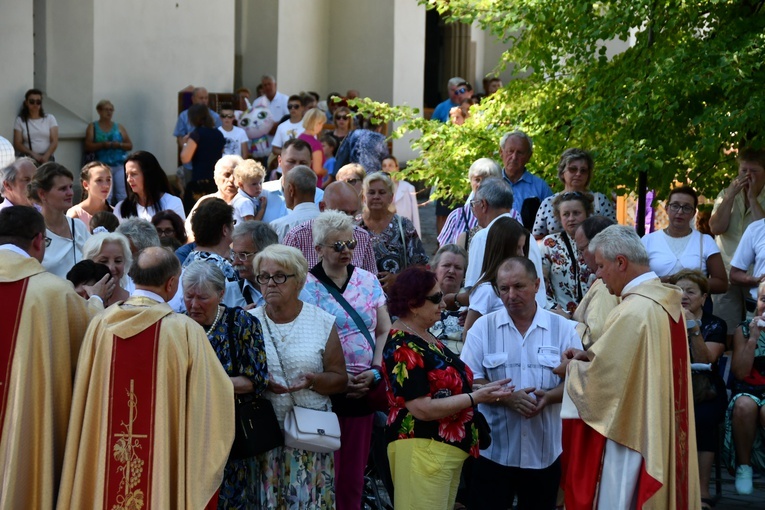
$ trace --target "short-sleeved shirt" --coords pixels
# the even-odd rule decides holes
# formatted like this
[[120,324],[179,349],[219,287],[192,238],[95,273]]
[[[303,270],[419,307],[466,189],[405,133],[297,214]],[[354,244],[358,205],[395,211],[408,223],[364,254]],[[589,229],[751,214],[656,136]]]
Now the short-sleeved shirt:
[[552,191],[546,182],[539,177],[532,174],[525,169],[519,180],[515,182],[511,181],[503,171],[503,177],[506,182],[510,184],[513,192],[513,209],[520,213],[522,212],[523,203],[527,198],[536,197],[540,199],[540,201],[552,196]]
[[243,143],[248,144],[249,140],[246,133],[243,129],[233,125],[232,131],[226,131],[223,127],[219,127],[218,129],[224,137],[224,142],[223,155],[233,155],[242,156],[241,148]]
[[497,295],[490,282],[483,282],[473,289],[470,295],[470,302],[469,309],[479,313],[482,315],[486,315],[502,308],[503,306],[501,299]]
[[404,403],[426,396],[435,399],[472,392],[473,375],[469,367],[439,341],[431,344],[417,336],[398,330],[392,330],[383,352],[384,375],[388,383],[388,400],[391,405],[385,430],[387,442],[413,438],[431,439],[454,446],[476,457],[479,451],[477,431],[473,422],[474,408],[469,406],[442,419],[425,421],[417,419],[406,407]]
[[377,309],[385,305],[386,299],[381,286],[375,275],[365,270],[348,265],[349,278],[343,288],[339,288],[325,273],[320,262],[310,270],[300,300],[319,306],[325,311],[335,316],[337,328],[346,363],[346,370],[350,373],[356,375],[370,368],[373,360],[374,350],[351,317],[326,288],[322,282],[326,282],[340,292],[361,318],[372,339],[375,340],[377,323]]
[[[729,271],[732,257],[745,230],[753,221],[751,208],[747,208],[744,191],[737,193],[734,199],[731,211],[728,227],[725,232],[716,236],[716,241],[727,270]],[[727,193],[727,189],[723,189],[716,197],[712,214],[714,215]],[[765,208],[765,188],[764,186],[757,197],[757,201],[760,206]]]
[[215,165],[222,155],[225,144],[225,139],[219,130],[202,126],[197,128],[190,134],[190,138],[196,142],[197,147],[192,157],[192,181],[207,180],[213,181],[214,176],[214,169]]
[[[22,136],[22,143],[25,147],[30,148],[30,134],[31,136],[31,150],[38,154],[44,154],[49,148],[51,143],[50,130],[58,125],[55,117],[51,114],[47,114],[42,118],[23,120],[17,116],[14,123],[14,130],[20,132]],[[30,128],[27,130],[27,123]]]
[[257,197],[252,197],[241,189],[239,189],[236,196],[233,199],[230,204],[234,210],[234,219],[237,224],[244,220],[245,217],[252,216],[259,212],[260,204],[259,198],[265,195],[267,202],[269,198],[269,192],[265,190],[261,190],[261,194]]
[[[742,270],[747,271],[750,266],[754,266],[752,274],[757,277],[765,274],[765,220],[759,220],[750,224],[744,232],[732,258],[731,262],[731,266]],[[750,288],[750,295],[755,299],[757,298],[757,286]]]
[[[687,240],[683,238],[673,238],[667,235],[662,229],[645,235],[642,240],[648,254],[650,267],[660,278],[672,275],[683,269],[696,269],[707,275],[707,260],[711,256],[720,252],[712,237],[694,230],[687,236]],[[685,246],[678,257],[673,249],[674,243],[683,243],[675,245],[677,251],[684,244]]]
[[[542,200],[536,216],[532,231],[532,235],[537,238],[556,233],[561,232],[563,229],[559,220],[555,218],[553,210],[553,201],[558,194],[557,193]],[[604,216],[616,222],[616,215],[614,203],[601,193],[596,192],[592,194],[594,199],[593,208],[593,214]]]
[[296,123],[292,123],[289,119],[279,125],[272,141],[272,146],[275,147],[281,148],[288,140],[298,138],[305,130],[302,123],[302,120]]

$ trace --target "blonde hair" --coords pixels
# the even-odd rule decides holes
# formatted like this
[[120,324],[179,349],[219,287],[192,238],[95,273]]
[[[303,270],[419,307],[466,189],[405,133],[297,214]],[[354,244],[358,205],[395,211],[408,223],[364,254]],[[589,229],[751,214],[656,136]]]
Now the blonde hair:
[[271,261],[285,269],[288,272],[293,272],[300,289],[304,286],[308,271],[308,264],[303,254],[299,249],[289,246],[279,244],[275,244],[266,247],[257,254],[253,260],[253,270],[257,275],[260,271],[260,265],[267,260]]
[[265,170],[261,163],[251,159],[240,161],[234,168],[234,178],[237,185],[247,179],[253,179],[258,178],[263,179],[265,175]]
[[327,117],[325,113],[321,110],[317,108],[312,108],[303,116],[302,124],[305,129],[310,129],[320,122],[323,124],[326,123]]
[[346,176],[354,175],[360,179],[364,179],[366,174],[363,166],[357,163],[349,163],[340,168],[337,172],[336,176],[336,180],[340,181],[344,180]]
[[363,181],[363,192],[366,196],[366,194],[370,185],[374,182],[380,181],[385,185],[389,193],[392,195],[394,194],[394,187],[393,182],[389,175],[383,172],[374,172],[366,176]]

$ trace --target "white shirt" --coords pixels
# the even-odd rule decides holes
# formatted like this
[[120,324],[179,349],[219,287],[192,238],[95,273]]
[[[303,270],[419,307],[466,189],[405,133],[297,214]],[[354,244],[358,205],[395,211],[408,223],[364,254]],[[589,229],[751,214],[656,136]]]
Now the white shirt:
[[[662,229],[645,235],[641,240],[647,251],[651,270],[661,277],[672,275],[683,269],[696,269],[705,274],[707,273],[707,261],[709,257],[720,252],[717,245],[712,237],[694,230],[684,238],[673,238],[667,235]],[[684,243],[678,245],[674,243]]]
[[[550,390],[560,385],[563,381],[551,371],[560,364],[560,354],[570,347],[583,348],[575,329],[576,323],[538,307],[533,320],[526,334],[522,336],[504,308],[479,318],[469,331],[460,357],[473,371],[475,379],[483,378],[494,381],[509,377],[517,389],[532,387],[545,390]],[[562,452],[562,424],[560,416],[560,404],[548,405],[538,416],[528,419],[504,406],[479,404],[479,409],[485,416],[491,428],[492,445],[480,454],[500,465],[530,469],[542,469],[551,465]]]
[[0,250],[6,250],[11,251],[20,255],[26,258],[30,258],[31,256],[24,250],[15,245],[11,244],[2,244],[4,245],[0,245]]
[[[748,270],[750,266],[754,265],[752,275],[758,278],[765,273],[765,220],[759,220],[751,223],[744,232],[731,260],[731,266],[744,271]],[[750,293],[753,298],[757,300],[757,286],[750,288]]]
[[82,260],[82,250],[85,243],[90,236],[87,226],[82,222],[71,218],[67,218],[67,225],[73,238],[69,238],[61,237],[46,228],[46,236],[51,239],[51,244],[46,248],[42,264],[47,271],[60,277],[65,278],[67,274],[76,263]]
[[233,155],[242,156],[242,144],[250,141],[244,129],[233,125],[231,131],[226,131],[222,126],[217,129],[224,135],[225,144],[223,151],[223,155]]
[[255,102],[256,103],[262,104],[268,107],[275,122],[279,122],[284,116],[289,114],[288,103],[288,96],[277,91],[272,101],[270,100],[264,95],[258,97]]
[[273,139],[272,146],[280,148],[290,139],[298,138],[305,130],[302,123],[302,120],[297,123],[293,123],[289,120],[288,120],[279,125]]
[[[279,218],[286,216],[290,211],[286,205],[282,184],[282,179],[277,179],[263,183],[262,189],[268,192],[268,200],[262,221],[266,223],[270,223]],[[316,188],[314,203],[318,205],[321,200],[323,200],[324,192],[321,188]]]
[[[485,227],[479,230],[473,237],[470,242],[468,264],[465,276],[465,286],[473,286],[480,279],[488,232],[495,221],[502,217],[508,217],[513,218],[513,214],[510,212],[501,215],[496,218]],[[536,302],[545,308],[547,301],[545,286],[543,274],[541,254],[536,242],[532,239],[529,240],[529,252],[528,259],[534,264],[540,284],[536,297]]]
[[422,238],[422,234],[420,226],[420,220],[415,187],[404,179],[396,183],[396,188],[393,202],[396,209],[396,213],[411,220],[419,237]]
[[[184,220],[186,219],[185,211],[181,199],[168,193],[164,193],[161,197],[158,206],[150,206],[147,210],[147,208],[138,204],[136,205],[137,217],[146,220],[150,222],[155,213],[166,210],[171,210],[175,212]],[[123,201],[118,202],[114,209],[114,213],[121,222],[124,218],[121,216],[120,212]]]
[[304,202],[295,206],[294,210],[286,215],[271,222],[270,226],[276,231],[280,244],[286,235],[293,227],[310,220],[318,216],[320,212],[318,206],[313,202]]

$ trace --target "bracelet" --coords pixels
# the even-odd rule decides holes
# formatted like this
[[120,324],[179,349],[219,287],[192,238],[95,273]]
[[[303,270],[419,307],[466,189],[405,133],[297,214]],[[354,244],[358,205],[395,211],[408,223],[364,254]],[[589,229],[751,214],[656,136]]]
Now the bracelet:
[[475,407],[475,402],[471,392],[466,395],[469,397],[471,403],[471,407]]

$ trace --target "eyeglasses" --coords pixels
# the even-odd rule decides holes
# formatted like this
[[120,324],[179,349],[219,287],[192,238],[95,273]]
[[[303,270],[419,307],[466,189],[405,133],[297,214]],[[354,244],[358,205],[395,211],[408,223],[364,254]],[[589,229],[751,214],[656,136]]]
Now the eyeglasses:
[[298,109],[302,106],[299,104],[288,104],[288,106],[287,106],[289,110],[296,109]]
[[460,88],[455,90],[455,94],[462,95],[460,94],[465,94],[468,90],[466,87],[462,87]]
[[676,213],[681,211],[684,213],[689,214],[694,212],[696,208],[690,205],[673,202],[668,205],[669,210]]
[[257,252],[236,252],[233,250],[231,250],[230,253],[232,260],[237,261],[241,261],[245,262],[251,257],[257,254],[255,253]]
[[267,285],[271,279],[277,286],[286,282],[288,278],[296,276],[293,274],[287,275],[279,273],[274,275],[269,275],[265,273],[256,276],[256,281],[261,285]]
[[444,295],[442,291],[437,293],[429,296],[425,296],[425,299],[429,301],[434,304],[440,304],[442,300]]
[[572,168],[570,167],[565,169],[566,172],[573,174],[578,174],[582,175],[587,174],[589,173],[589,169],[585,168]]
[[470,201],[470,205],[471,207],[475,207],[476,203],[479,203],[483,201],[482,199],[475,199]]
[[562,193],[561,198],[564,199],[575,198],[579,198],[584,197],[583,193],[576,191],[572,191],[574,192],[568,192]]
[[229,118],[233,119],[235,117],[234,114],[220,114],[220,117],[223,118]]
[[28,99],[27,102],[30,105],[40,105],[42,104],[42,100],[40,99]]
[[335,116],[336,121],[337,120],[348,120],[348,115],[339,115]]
[[320,246],[331,247],[335,250],[333,251],[340,253],[346,248],[351,251],[355,249],[357,245],[357,241],[354,239],[346,241],[338,241],[330,245],[322,245]]
[[175,236],[175,230],[171,228],[165,229],[156,228],[159,237],[170,237]]

